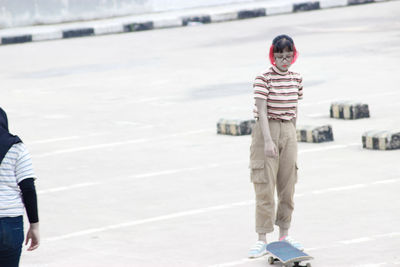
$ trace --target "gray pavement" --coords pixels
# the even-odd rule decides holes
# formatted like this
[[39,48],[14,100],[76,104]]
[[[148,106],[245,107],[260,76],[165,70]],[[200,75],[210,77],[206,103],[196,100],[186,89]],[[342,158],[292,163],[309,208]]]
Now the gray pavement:
[[[291,234],[305,245],[307,251],[314,256],[313,266],[400,266],[399,196],[400,180],[399,151],[374,151],[361,149],[361,134],[367,130],[400,128],[398,104],[400,100],[398,60],[400,53],[400,1],[379,3],[183,28],[24,44],[0,47],[2,92],[0,105],[8,112],[11,132],[20,135],[32,152],[38,179],[39,202],[42,238],[41,248],[33,252],[23,251],[21,266],[267,266],[266,259],[246,260],[248,249],[255,243],[253,190],[249,178],[248,161],[250,136],[234,137],[216,135],[216,121],[221,118],[250,118],[252,114],[252,83],[256,74],[268,66],[266,55],[270,41],[277,34],[286,33],[292,36],[301,55],[293,68],[304,75],[304,99],[300,105],[299,124],[332,124],[335,141],[321,144],[299,143],[299,181],[296,191],[296,206]],[[367,102],[370,106],[371,118],[353,121],[329,119],[329,106],[332,101],[348,99]],[[271,242],[277,238],[275,233],[267,237]]]

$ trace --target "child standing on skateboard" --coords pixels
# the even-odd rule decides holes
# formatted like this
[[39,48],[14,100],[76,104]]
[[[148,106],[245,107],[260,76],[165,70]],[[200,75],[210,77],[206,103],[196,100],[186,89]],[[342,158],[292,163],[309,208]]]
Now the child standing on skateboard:
[[[302,78],[299,73],[289,71],[290,66],[296,61],[298,55],[292,38],[286,35],[280,35],[273,39],[269,56],[272,66],[256,77],[254,84],[254,90],[256,123],[253,129],[250,156],[251,180],[254,185],[256,200],[256,230],[259,239],[249,252],[249,258],[259,257],[266,254],[266,234],[274,231],[274,224],[278,226],[280,231],[279,236],[281,240],[286,240],[301,249],[300,244],[293,241],[288,235],[294,207],[293,197],[297,180],[297,140],[296,129],[297,107],[298,100],[302,99],[303,93]],[[276,187],[278,199],[277,213],[275,211],[275,204],[274,197]]]

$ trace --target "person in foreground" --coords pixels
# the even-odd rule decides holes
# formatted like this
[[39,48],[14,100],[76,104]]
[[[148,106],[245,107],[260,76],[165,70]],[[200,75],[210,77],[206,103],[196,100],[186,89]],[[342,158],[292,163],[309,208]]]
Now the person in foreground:
[[[297,145],[296,124],[298,99],[302,99],[303,93],[302,78],[300,74],[288,70],[296,60],[298,55],[293,39],[287,35],[279,35],[273,39],[269,55],[272,66],[257,76],[254,83],[255,113],[256,121],[252,133],[252,140],[250,150],[250,158],[251,180],[254,185],[256,200],[256,232],[258,236],[258,240],[249,252],[249,257],[254,258],[266,255],[267,234],[274,231],[274,224],[279,227],[279,239],[290,243],[299,249],[303,249],[300,243],[296,242],[288,234],[292,218],[294,207],[293,197],[297,180]],[[276,213],[274,200],[275,188],[277,192],[278,202]]]
[[0,107],[0,267],[18,267],[24,238],[23,221],[24,208],[25,208],[30,224],[27,234],[25,245],[29,244],[28,251],[32,251],[39,247],[40,240],[39,231],[39,225],[36,190],[34,183],[36,177],[33,171],[31,158],[30,154],[22,142],[20,138],[9,133],[7,116],[4,110]]

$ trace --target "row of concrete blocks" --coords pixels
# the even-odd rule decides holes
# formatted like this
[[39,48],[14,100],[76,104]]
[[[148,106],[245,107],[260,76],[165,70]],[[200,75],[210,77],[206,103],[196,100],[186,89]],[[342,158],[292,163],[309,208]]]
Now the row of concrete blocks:
[[[322,142],[333,141],[333,133],[331,125],[324,125],[322,126],[297,126],[297,140],[301,142],[320,143]],[[239,136],[240,135],[246,135],[251,134],[253,125],[255,124],[255,120],[230,120],[220,119],[217,124],[217,133],[219,134]]]
[[170,15],[170,17],[157,17],[157,14],[147,14],[146,18],[132,16],[124,19],[120,18],[105,20],[102,24],[95,20],[78,24],[77,23],[62,25],[50,25],[39,27],[32,29],[32,27],[22,28],[14,33],[0,32],[0,45],[60,39],[82,37],[96,36],[108,34],[143,31],[158,29],[187,26],[194,24],[204,24],[227,21],[246,19],[267,16],[300,12],[324,9],[328,8],[341,7],[387,1],[389,0],[310,0],[299,1],[300,2],[292,3],[287,3],[283,1],[278,5],[270,5],[264,6],[262,1],[258,5],[258,7],[239,9],[234,8],[230,11],[223,10],[219,11],[214,11],[210,8],[208,12],[194,13],[190,12],[185,15]]
[[369,108],[367,104],[363,103],[356,102],[350,101],[339,101],[331,104],[330,111],[330,117],[332,118],[336,118],[350,120],[358,119],[363,118],[369,118],[370,116]]
[[[385,130],[383,131],[371,131],[365,132],[362,136],[362,144],[364,148],[379,150],[385,150],[400,149],[400,130],[396,131],[392,130]],[[369,110],[367,104],[351,102],[336,102],[331,104],[330,113],[331,118],[350,119],[369,118]],[[331,125],[323,125],[321,126],[297,126],[297,140],[300,142],[319,143],[324,142],[333,141],[333,131]],[[217,134],[234,135],[246,135],[251,134],[252,128],[255,123],[255,120],[230,120],[220,119],[217,124]]]

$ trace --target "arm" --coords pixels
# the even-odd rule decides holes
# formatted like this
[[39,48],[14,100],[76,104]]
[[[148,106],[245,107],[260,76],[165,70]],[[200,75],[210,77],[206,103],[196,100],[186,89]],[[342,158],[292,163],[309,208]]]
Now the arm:
[[[304,99],[303,98],[303,92],[302,77],[299,78],[298,91],[298,100]],[[296,117],[293,120],[293,122],[296,129],[298,114],[298,103],[295,110]]]
[[267,114],[266,100],[258,98],[256,98],[256,104],[258,112],[259,120],[260,125],[264,141],[264,155],[267,157],[276,157],[278,153],[277,154],[277,149],[272,139],[270,132],[269,124]]
[[25,147],[23,143],[18,143],[20,144],[16,144],[19,148],[20,152],[16,161],[14,170],[17,182],[20,188],[23,200],[30,224],[29,230],[28,230],[25,244],[27,245],[30,239],[31,243],[27,251],[35,250],[38,247],[40,242],[39,229],[39,222],[38,215],[36,189],[35,190],[34,180],[35,176],[33,169],[31,157],[29,151]]
[[31,241],[29,248],[26,250],[30,251],[34,250],[38,248],[40,244],[40,239],[39,226],[39,222],[35,223],[31,223],[28,231],[25,243],[27,246],[30,239]]
[[39,225],[38,213],[37,204],[37,198],[36,191],[33,178],[28,178],[23,180],[18,184],[21,190],[22,196],[23,201],[25,206],[30,225],[27,235],[25,244],[26,246],[31,239],[31,244],[27,251],[31,251],[39,247],[40,242]]

